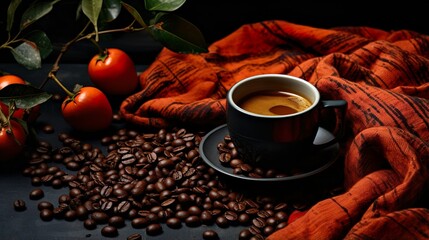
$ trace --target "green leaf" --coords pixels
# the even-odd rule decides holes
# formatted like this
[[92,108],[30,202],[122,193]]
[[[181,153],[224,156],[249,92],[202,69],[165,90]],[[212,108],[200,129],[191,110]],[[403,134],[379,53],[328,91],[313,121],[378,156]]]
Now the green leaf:
[[55,0],[51,2],[37,2],[33,4],[24,12],[22,16],[20,25],[21,30],[27,27],[50,12],[52,9],[54,4],[60,1],[61,0]]
[[154,39],[158,41],[162,44],[167,48],[173,51],[181,53],[197,53],[208,52],[207,45],[203,36],[199,29],[192,24],[186,20],[176,15],[171,14],[167,13],[159,13],[155,19],[155,24],[150,26],[148,30]]
[[103,21],[104,22],[110,22],[114,20],[119,16],[121,9],[121,0],[104,0],[102,6],[99,19]]
[[14,19],[15,13],[17,8],[21,2],[21,0],[12,0],[9,5],[7,12],[7,25],[6,29],[9,33],[10,32],[13,26]]
[[82,7],[83,13],[87,16],[94,26],[94,27],[96,34],[96,41],[98,41],[98,23],[97,25],[98,20],[101,10],[103,1],[101,0],[82,0]]
[[128,4],[124,2],[121,2],[122,5],[134,18],[142,27],[146,28],[147,26],[143,19],[139,13],[135,8]]
[[150,11],[162,11],[171,12],[176,10],[182,6],[186,1],[187,0],[145,0],[145,8]]
[[41,58],[40,53],[35,43],[28,41],[26,41],[21,44],[12,50],[12,53],[14,57],[17,62],[25,67],[30,70],[38,69],[41,68]]
[[30,32],[30,34],[26,37],[29,41],[34,42],[37,46],[40,53],[41,58],[44,59],[53,51],[52,43],[51,42],[47,35],[46,36],[45,32],[39,30],[35,30],[35,31]]
[[28,109],[40,104],[48,100],[52,95],[42,90],[30,85],[22,84],[10,84],[0,90],[0,100],[4,103],[9,105],[14,102],[17,108]]

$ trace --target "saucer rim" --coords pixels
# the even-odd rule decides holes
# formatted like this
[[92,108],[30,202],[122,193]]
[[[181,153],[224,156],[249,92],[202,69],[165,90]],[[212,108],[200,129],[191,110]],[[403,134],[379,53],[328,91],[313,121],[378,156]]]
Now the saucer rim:
[[[338,141],[334,144],[320,150],[319,151],[335,146],[335,151],[336,151],[335,155],[328,161],[323,165],[313,170],[304,173],[291,176],[284,177],[266,178],[255,178],[236,174],[228,172],[214,164],[209,158],[204,150],[205,146],[209,139],[213,137],[217,132],[224,131],[228,133],[227,124],[223,124],[217,127],[216,127],[210,131],[206,134],[205,134],[200,143],[199,147],[200,155],[205,163],[207,164],[218,172],[231,177],[248,181],[261,182],[278,182],[298,180],[304,179],[318,174],[324,171],[333,165],[338,159],[339,154],[340,150]],[[333,136],[331,132],[322,127],[319,127],[318,132],[322,130],[326,131]],[[217,149],[214,150],[217,151]]]

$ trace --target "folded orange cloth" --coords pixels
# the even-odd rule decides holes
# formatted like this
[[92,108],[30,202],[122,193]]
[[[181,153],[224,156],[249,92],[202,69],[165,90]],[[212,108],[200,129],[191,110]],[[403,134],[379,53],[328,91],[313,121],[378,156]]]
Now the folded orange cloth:
[[120,112],[127,121],[143,126],[158,127],[167,127],[179,124],[209,127],[225,123],[225,94],[232,85],[243,78],[262,73],[284,73],[305,79],[316,85],[324,99],[344,99],[349,103],[346,118],[348,132],[342,145],[344,152],[344,174],[346,193],[319,202],[309,209],[305,215],[269,236],[268,240],[299,239],[429,239],[429,204],[423,204],[429,194],[429,36],[407,30],[388,32],[383,30],[365,27],[351,27],[323,29],[289,23],[284,21],[266,21],[244,25],[228,36],[212,44],[207,54],[180,54],[164,49],[153,63],[140,76],[142,90],[126,99],[121,105]]

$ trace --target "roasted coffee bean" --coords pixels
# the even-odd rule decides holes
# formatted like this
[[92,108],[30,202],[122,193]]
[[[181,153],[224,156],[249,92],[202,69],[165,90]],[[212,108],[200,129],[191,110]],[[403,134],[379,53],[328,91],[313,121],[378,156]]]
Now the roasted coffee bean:
[[[265,221],[266,225],[272,226],[276,226],[279,221],[274,217],[268,217]],[[284,220],[280,220],[283,221],[284,221]],[[284,219],[286,220],[288,219]]]
[[189,213],[187,211],[183,210],[178,210],[175,215],[176,217],[184,221],[188,216],[189,218]]
[[129,211],[131,207],[131,203],[129,201],[125,200],[124,200],[120,202],[119,203],[117,207],[117,211],[122,214],[127,212]]
[[249,229],[244,229],[240,231],[239,236],[239,240],[250,240],[253,235],[250,231]]
[[279,222],[287,221],[287,220],[289,216],[286,212],[282,211],[278,211],[280,212],[276,212],[274,215],[275,219]]
[[137,229],[144,228],[147,226],[148,226],[148,222],[147,218],[143,217],[138,217],[133,219],[132,219],[131,223],[132,227]]
[[262,231],[262,233],[266,236],[270,235],[270,234],[274,233],[275,229],[276,231],[275,227],[271,226],[265,226]]
[[108,224],[117,228],[120,228],[125,226],[125,219],[121,216],[113,216],[109,218],[108,223]]
[[129,235],[127,238],[127,240],[142,240],[142,235],[137,233],[136,233]]
[[118,235],[118,231],[116,227],[109,225],[105,226],[101,229],[101,234],[106,237],[116,237]]
[[262,218],[259,217],[254,219],[253,218],[252,223],[253,225],[258,228],[262,228],[265,227],[266,223],[265,225],[265,220]]
[[107,185],[106,185],[102,187],[100,191],[100,195],[103,197],[108,197],[112,194],[113,190],[113,188],[111,186]]
[[199,207],[194,205],[195,206],[190,206],[188,209],[188,213],[191,215],[195,215],[197,216],[201,215],[201,211],[202,212],[200,208]]
[[56,219],[63,219],[64,217],[65,212],[69,209],[69,205],[64,203],[59,204],[57,207],[56,206],[53,210],[54,216]]
[[108,200],[104,202],[100,205],[100,209],[104,211],[105,212],[107,212],[113,209],[113,202]]
[[237,221],[238,217],[237,213],[232,211],[226,211],[224,215],[227,220],[231,223],[235,223]]
[[192,215],[190,216],[185,219],[185,224],[189,227],[197,227],[201,225],[200,217],[198,216]]
[[51,133],[55,132],[55,130],[53,126],[54,125],[49,124],[45,124],[42,128],[42,131],[47,134],[51,134]]
[[80,206],[77,206],[75,210],[76,210],[76,212],[77,218],[82,220],[87,218],[87,217],[89,213],[88,209],[83,205],[78,205]]
[[18,199],[16,201],[15,199],[13,206],[14,204],[14,209],[17,211],[23,211],[27,209],[26,204],[26,202],[24,200]]
[[66,211],[64,215],[64,219],[67,221],[73,221],[77,219],[77,214],[75,210],[73,209],[69,209],[71,210]]
[[297,202],[293,204],[293,208],[297,210],[303,210],[307,208],[307,204],[303,202]]
[[281,229],[287,226],[289,224],[286,222],[281,222],[277,225],[276,229]]
[[159,218],[157,214],[150,212],[146,217],[149,222],[149,224],[154,223],[155,223],[159,222]]
[[264,240],[265,239],[263,235],[259,233],[257,234],[256,234],[249,239],[251,240]]
[[62,187],[63,185],[63,183],[61,179],[53,179],[51,183],[52,187],[56,189],[58,189]]
[[182,222],[179,218],[175,217],[171,217],[166,220],[166,225],[171,228],[173,229],[177,229],[181,228],[182,224]]
[[211,212],[207,210],[203,210],[200,216],[200,218],[201,222],[206,225],[211,225],[214,221],[214,220],[213,216]]
[[238,221],[241,225],[245,225],[244,226],[249,224],[250,220],[250,216],[246,213],[241,213],[238,217]]
[[253,225],[249,227],[249,231],[254,235],[261,234],[261,230],[257,227],[254,225]]
[[40,186],[42,185],[42,181],[40,177],[36,176],[34,176],[33,178],[32,176],[31,183],[33,186]]
[[49,221],[53,220],[54,216],[54,214],[53,210],[49,209],[42,209],[39,214],[41,219],[44,221]]
[[58,203],[69,203],[71,198],[70,197],[68,194],[61,194],[58,198]]
[[226,228],[230,226],[228,225],[230,225],[228,220],[225,216],[221,215],[222,216],[218,216],[215,221],[215,222],[217,225],[218,226],[221,228]]
[[109,217],[107,213],[100,211],[96,211],[92,213],[91,214],[91,218],[95,220],[97,224],[104,224],[108,222]]
[[33,190],[32,190],[29,195],[30,199],[33,200],[38,200],[44,197],[44,191],[42,189],[38,188]]
[[163,232],[162,225],[158,223],[154,223],[149,225],[146,227],[146,233],[151,236],[153,236],[161,234]]
[[202,235],[203,239],[206,240],[218,240],[219,238],[219,237],[216,231],[212,230],[205,230]]

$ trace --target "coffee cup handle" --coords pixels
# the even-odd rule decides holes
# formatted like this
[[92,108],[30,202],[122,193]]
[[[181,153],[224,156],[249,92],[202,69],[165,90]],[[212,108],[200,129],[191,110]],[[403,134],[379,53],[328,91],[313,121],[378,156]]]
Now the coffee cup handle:
[[338,114],[336,114],[336,120],[337,122],[336,127],[333,132],[334,137],[331,139],[325,142],[318,144],[314,144],[315,149],[322,149],[327,147],[338,142],[338,139],[342,138],[344,136],[345,132],[345,118],[347,107],[347,101],[343,100],[322,100],[321,102],[322,106],[320,107],[327,109],[329,108],[338,109]]

